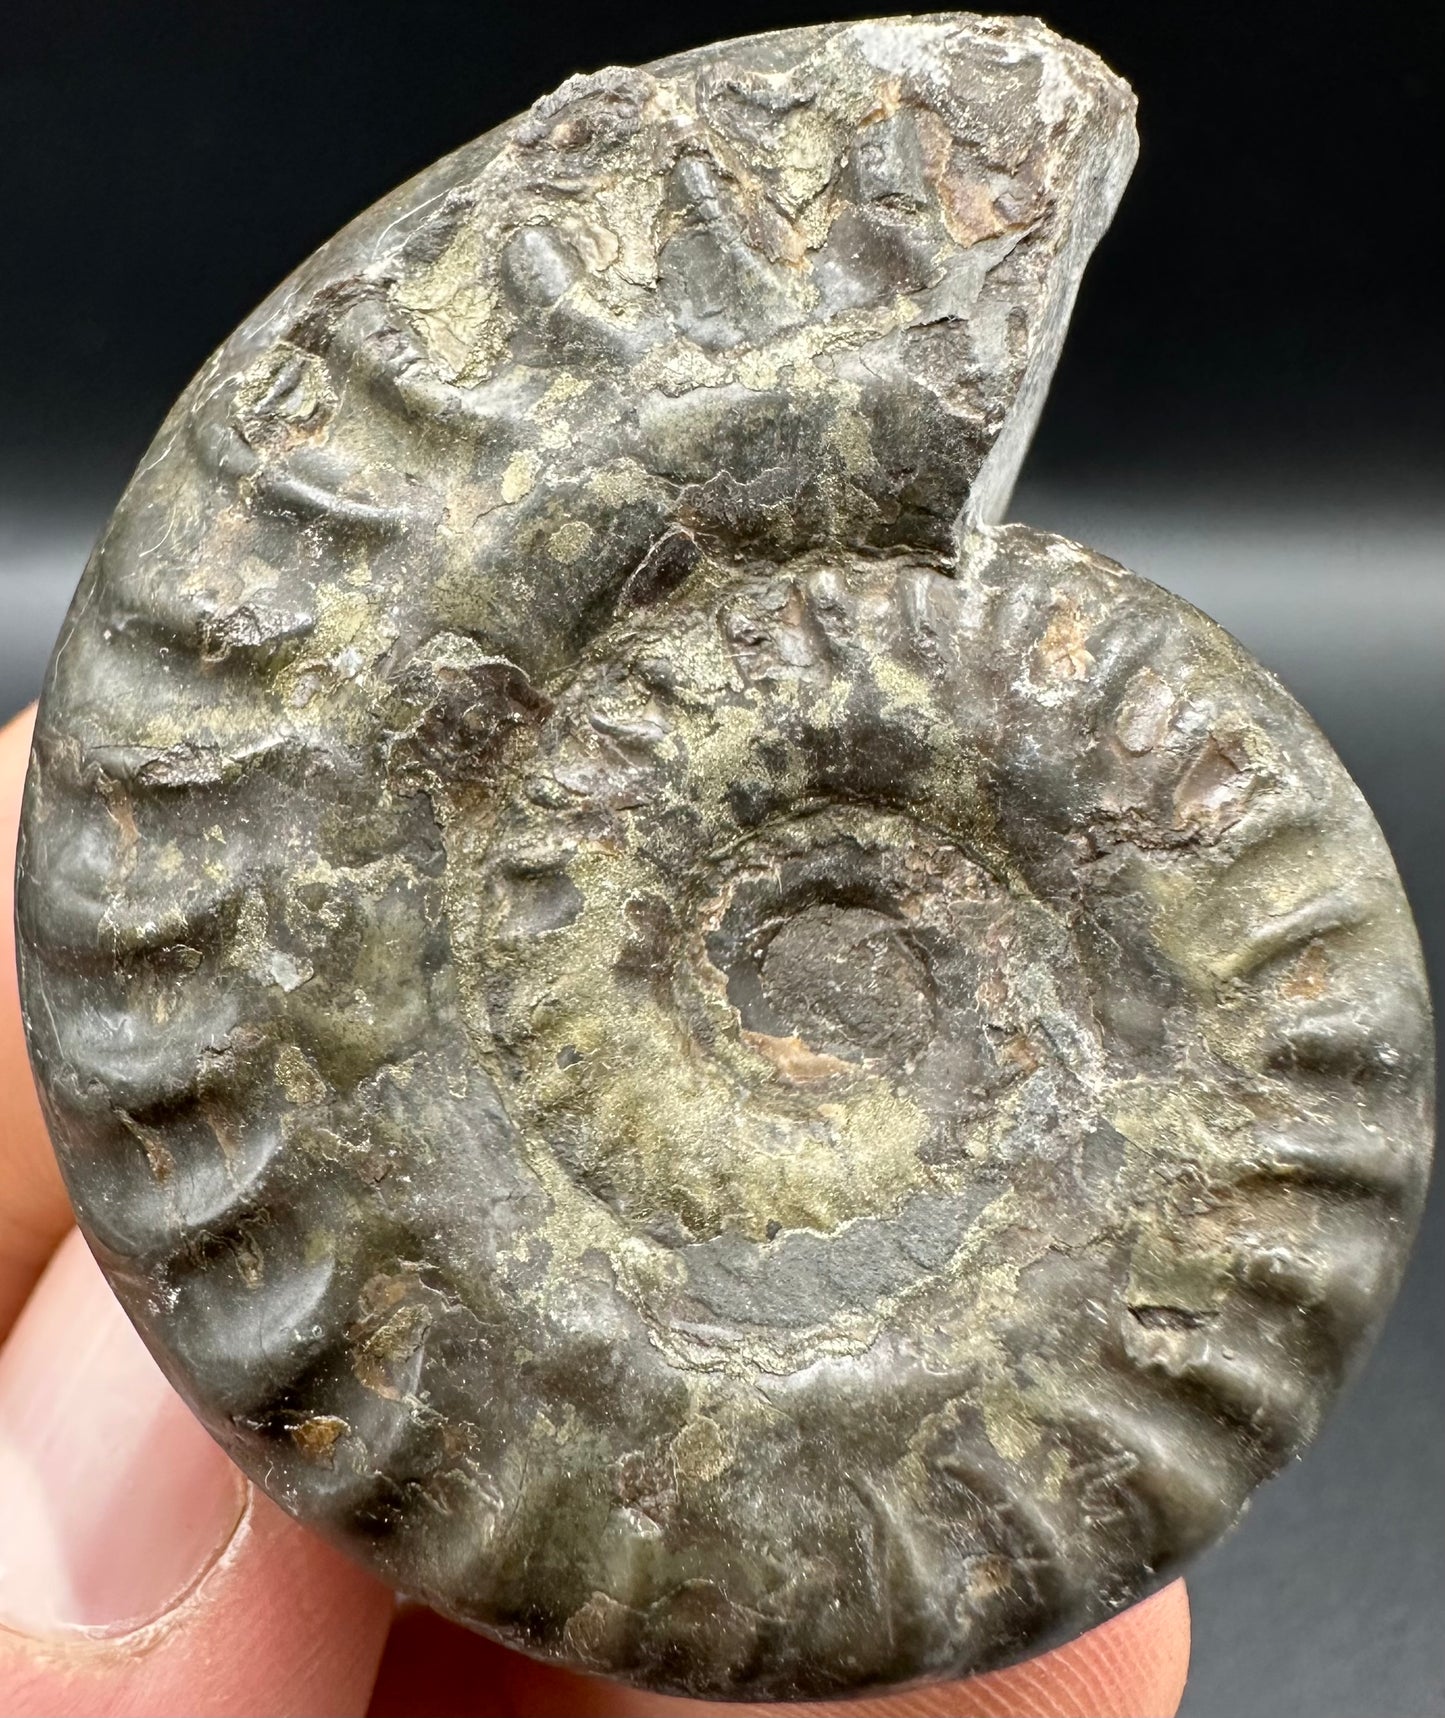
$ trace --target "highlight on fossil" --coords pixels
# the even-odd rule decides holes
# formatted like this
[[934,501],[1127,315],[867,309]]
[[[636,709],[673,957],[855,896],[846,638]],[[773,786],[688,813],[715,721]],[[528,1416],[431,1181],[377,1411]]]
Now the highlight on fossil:
[[1111,217],[1135,153],[1132,94],[1096,57],[1031,20],[950,15],[795,30],[579,77],[385,199],[307,261],[214,355],[168,416],[90,562],[51,665],[36,732],[17,882],[23,995],[35,1071],[79,1219],[125,1305],[195,1413],[270,1495],[407,1591],[523,1650],[681,1694],[787,1699],[984,1670],[1052,1644],[1160,1584],[1232,1523],[1251,1489],[1302,1447],[1389,1303],[1421,1197],[1429,1147],[1429,1008],[1409,910],[1373,817],[1323,738],[1278,682],[1188,604],[1078,545],[1002,520],[1087,257]]

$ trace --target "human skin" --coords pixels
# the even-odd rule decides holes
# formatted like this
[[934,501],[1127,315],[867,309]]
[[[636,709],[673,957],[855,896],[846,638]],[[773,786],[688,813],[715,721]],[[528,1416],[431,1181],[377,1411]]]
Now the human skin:
[[1136,1718],[1176,1712],[1189,1663],[1189,1613],[1180,1582],[1062,1647],[1000,1672],[884,1698],[782,1708],[726,1706],[653,1696],[528,1660],[419,1610],[398,1610],[392,1593],[289,1518],[241,1477],[182,1406],[120,1311],[72,1224],[29,1075],[14,970],[11,894],[16,827],[33,717],[28,711],[0,731],[0,1292],[0,1711],[13,1717],[165,1714],[449,1714],[690,1715],[777,1712],[964,1718]]

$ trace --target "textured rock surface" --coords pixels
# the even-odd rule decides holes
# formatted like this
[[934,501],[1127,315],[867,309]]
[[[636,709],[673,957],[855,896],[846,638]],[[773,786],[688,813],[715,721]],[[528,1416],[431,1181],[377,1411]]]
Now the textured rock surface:
[[1387,850],[1338,760],[1283,689],[1195,610],[1078,546],[997,521],[1047,384],[1079,274],[1133,160],[1132,99],[1096,59],[1029,21],[950,17],[796,31],[579,79],[393,195],[317,254],[217,353],[171,414],[93,557],[55,655],[38,726],[18,877],[24,996],[35,1064],[79,1217],[134,1318],[197,1413],[268,1491],[412,1591],[526,1649],[684,1692],[786,1697],[987,1668],[1092,1623],[1176,1570],[1302,1442],[1388,1301],[1418,1205],[1428,1156],[1428,1012],[1416,941]]

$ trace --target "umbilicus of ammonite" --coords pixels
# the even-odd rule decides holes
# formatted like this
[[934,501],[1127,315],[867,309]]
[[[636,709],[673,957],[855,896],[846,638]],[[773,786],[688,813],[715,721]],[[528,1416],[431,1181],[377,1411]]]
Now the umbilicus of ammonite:
[[1428,1006],[1415,935],[1389,855],[1359,792],[1284,688],[1199,612],[1082,546],[1001,520],[1088,254],[1110,218],[1135,153],[1131,93],[1098,59],[1031,20],[946,16],[794,30],[577,78],[379,203],[299,268],[209,361],[166,420],[91,559],[52,662],[37,728],[18,869],[23,992],[34,1065],[79,1220],[128,1310],[195,1413],[271,1495],[412,1594],[527,1651],[687,1694],[783,1699],[977,1671],[1038,1650],[1149,1591],[1232,1523],[1251,1488],[1301,1447],[1389,1301],[1421,1195],[1429,1144]]

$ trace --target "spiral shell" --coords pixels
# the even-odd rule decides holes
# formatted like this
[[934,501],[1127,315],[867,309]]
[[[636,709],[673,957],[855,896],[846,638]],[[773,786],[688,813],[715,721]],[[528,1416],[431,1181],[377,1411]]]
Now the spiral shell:
[[1421,1194],[1429,1142],[1428,1008],[1415,936],[1386,847],[1339,761],[1283,688],[1189,606],[1077,545],[998,521],[1050,374],[1083,261],[1111,214],[1133,155],[1132,98],[1098,60],[1031,21],[949,17],[799,30],[579,79],[388,198],[308,261],[214,356],[168,418],[89,565],[54,658],[38,724],[18,871],[22,977],[34,1064],[79,1218],[130,1313],[197,1414],[265,1489],[411,1593],[524,1649],[687,1694],[789,1698],[988,1668],[1105,1617],[1225,1529],[1254,1485],[1299,1448],[1389,1300]]

